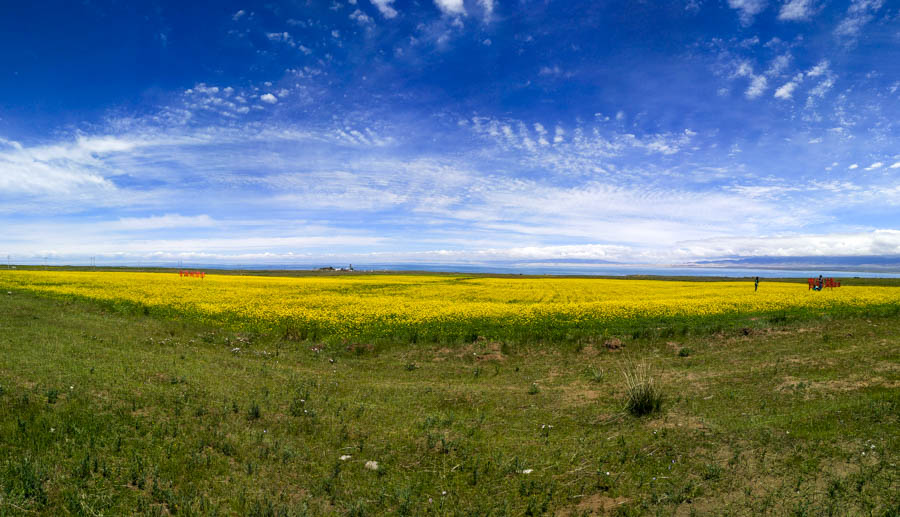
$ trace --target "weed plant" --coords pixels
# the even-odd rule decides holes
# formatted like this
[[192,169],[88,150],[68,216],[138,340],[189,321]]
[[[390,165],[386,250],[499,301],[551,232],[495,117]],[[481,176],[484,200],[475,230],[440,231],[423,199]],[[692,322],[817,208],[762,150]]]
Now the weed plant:
[[654,380],[649,363],[644,361],[628,363],[623,367],[623,375],[625,382],[625,393],[626,398],[625,407],[629,413],[635,416],[643,416],[652,414],[660,410],[663,400],[663,394]]

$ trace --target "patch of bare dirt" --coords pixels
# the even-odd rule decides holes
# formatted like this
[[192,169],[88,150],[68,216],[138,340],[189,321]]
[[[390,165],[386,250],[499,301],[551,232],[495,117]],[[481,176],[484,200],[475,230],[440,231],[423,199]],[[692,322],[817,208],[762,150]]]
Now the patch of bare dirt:
[[609,515],[616,511],[617,507],[629,502],[629,498],[623,497],[612,498],[601,494],[595,494],[581,498],[580,502],[571,507],[563,509],[556,514],[561,517],[588,515]]
[[702,431],[707,431],[711,429],[699,418],[687,415],[673,413],[669,413],[662,417],[657,418],[648,422],[648,426],[652,429],[661,429],[665,428],[672,429],[690,429]]
[[604,341],[603,345],[609,350],[616,351],[614,350],[619,350],[625,347],[625,343],[618,338],[614,337]]
[[454,357],[460,359],[468,358],[470,357],[478,361],[491,361],[502,362],[506,360],[506,356],[502,353],[502,343],[489,340],[483,337],[479,336],[477,340],[470,344],[464,345],[457,348],[442,348],[437,351],[433,361],[442,361],[449,357]]
[[775,388],[779,391],[807,390],[825,392],[844,392],[860,390],[875,386],[890,388],[900,387],[900,382],[896,381],[890,381],[878,376],[865,378],[853,377],[846,379],[838,379],[826,381],[809,381],[790,376],[786,376],[781,384]]
[[367,343],[353,343],[346,346],[346,350],[357,354],[372,353],[375,349],[374,345]]
[[565,405],[578,405],[595,401],[603,397],[611,398],[618,396],[608,388],[605,390],[601,390],[586,383],[582,382],[576,382],[559,388],[560,398]]
[[585,346],[581,349],[581,354],[590,357],[594,357],[600,354],[602,350],[598,349],[593,343]]

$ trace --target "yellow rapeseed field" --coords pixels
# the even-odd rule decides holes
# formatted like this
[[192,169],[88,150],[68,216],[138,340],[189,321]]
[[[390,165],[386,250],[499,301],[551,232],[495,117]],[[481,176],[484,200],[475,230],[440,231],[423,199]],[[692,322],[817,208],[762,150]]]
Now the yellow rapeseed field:
[[761,313],[797,309],[826,310],[837,307],[856,307],[900,303],[900,288],[850,285],[822,292],[809,291],[806,284],[763,282],[756,293],[751,282],[705,282],[564,278],[499,278],[427,275],[370,275],[283,277],[208,275],[203,279],[183,277],[173,273],[38,271],[0,271],[0,286],[65,296],[71,295],[110,302],[138,304],[153,312],[177,314],[254,330],[287,329],[300,337],[419,336],[425,338],[450,334],[460,336],[480,334],[488,327],[506,334],[520,331],[538,336],[556,334],[567,329],[597,329],[616,321],[661,317],[698,317],[740,313]]

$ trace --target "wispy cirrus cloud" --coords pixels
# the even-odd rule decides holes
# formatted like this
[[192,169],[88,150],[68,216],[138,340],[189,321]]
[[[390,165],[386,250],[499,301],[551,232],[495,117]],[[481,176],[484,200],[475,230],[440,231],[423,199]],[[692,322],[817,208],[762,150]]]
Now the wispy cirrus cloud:
[[[16,107],[0,112],[8,139],[0,141],[0,223],[32,229],[5,233],[0,245],[35,254],[45,250],[78,254],[80,244],[113,256],[186,257],[224,260],[311,260],[315,257],[347,257],[473,260],[537,260],[559,258],[635,261],[679,260],[728,254],[808,253],[809,236],[844,236],[867,251],[877,250],[875,232],[893,230],[900,219],[900,186],[897,182],[898,82],[890,73],[895,46],[889,23],[896,10],[881,0],[848,0],[843,4],[813,0],[693,2],[660,18],[634,18],[630,4],[548,1],[513,10],[493,0],[436,0],[428,2],[340,0],[321,3],[273,3],[211,14],[208,26],[193,26],[206,46],[188,47],[176,36],[153,40],[178,77],[151,63],[115,65],[141,88],[105,91],[114,81],[91,80],[81,91],[58,92],[64,115],[43,120],[29,91],[47,91],[24,68],[15,85],[0,88]],[[687,23],[694,27],[677,53],[663,37]],[[696,23],[726,14],[732,23]],[[54,56],[43,53],[39,64],[51,68]],[[19,46],[41,54],[42,45],[24,44]],[[35,123],[16,114],[35,113]]]

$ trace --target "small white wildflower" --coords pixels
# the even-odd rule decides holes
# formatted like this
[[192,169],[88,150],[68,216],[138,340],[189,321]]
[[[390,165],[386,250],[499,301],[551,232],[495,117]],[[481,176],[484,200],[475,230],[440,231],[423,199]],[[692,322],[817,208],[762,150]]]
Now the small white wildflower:
[[370,460],[365,463],[365,467],[366,469],[375,471],[378,470],[379,466],[377,462],[378,461],[374,461]]
[[238,347],[236,347],[232,349],[231,350],[232,353],[236,353],[240,352],[241,349]]
[[74,390],[74,386],[72,385],[70,385],[70,390]]
[[447,492],[446,491],[442,491],[441,494],[442,496],[446,496],[447,494]]
[[350,455],[343,455],[338,458],[342,461],[345,461],[350,459],[353,457]]
[[51,433],[54,433],[55,432],[55,428],[51,427],[50,430]]
[[606,474],[608,477],[610,474],[610,472],[607,471]]
[[870,449],[875,449],[875,445],[870,445]]
[[520,472],[523,474],[529,474],[533,472],[533,469],[525,469]]

